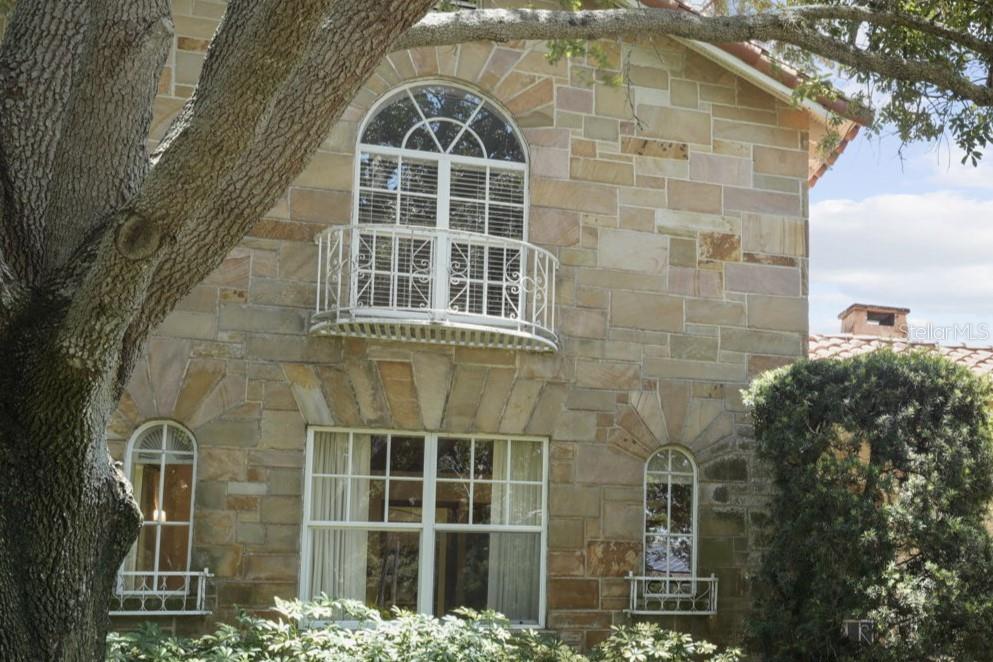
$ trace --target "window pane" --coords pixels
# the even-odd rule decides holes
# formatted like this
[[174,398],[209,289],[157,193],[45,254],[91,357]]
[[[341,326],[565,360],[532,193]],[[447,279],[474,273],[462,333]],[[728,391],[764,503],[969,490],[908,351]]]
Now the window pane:
[[490,200],[497,202],[512,203],[520,206],[524,203],[524,175],[522,171],[502,170],[494,168],[490,170],[490,180],[489,184]]
[[692,482],[675,482],[683,478],[676,476],[671,487],[671,502],[670,511],[672,532],[677,533],[692,533],[692,509],[693,487]]
[[523,208],[495,204],[491,204],[488,213],[487,234],[494,236],[516,239],[523,239]]
[[351,490],[351,521],[361,521],[380,522],[384,521],[385,493],[385,480],[358,478],[352,478],[350,482]]
[[370,122],[363,135],[362,142],[373,145],[400,147],[404,136],[410,127],[420,120],[420,116],[406,92],[399,93],[395,101],[389,102],[382,108]]
[[391,440],[390,461],[390,476],[402,476],[419,477],[423,476],[424,452],[424,440],[420,437],[407,437],[393,436]]
[[470,484],[466,482],[443,482],[436,483],[436,523],[469,523],[469,504]]
[[159,571],[178,572],[186,571],[188,567],[189,525],[165,525],[161,527],[160,558]]
[[507,442],[503,440],[494,440],[476,439],[475,444],[474,477],[478,479],[495,479],[505,480],[507,476]]
[[432,121],[429,124],[443,150],[446,154],[458,136],[462,129],[462,125],[447,121]]
[[691,474],[693,473],[693,467],[688,457],[681,452],[675,451],[671,451],[671,472]]
[[419,537],[418,532],[397,532],[318,529],[313,531],[311,557],[311,579],[310,594],[314,596],[325,593],[335,599],[355,599],[386,612],[394,605],[409,610],[416,610]]
[[423,498],[423,481],[391,480],[389,484],[389,506],[388,521],[395,522],[420,522],[422,518]]
[[411,92],[426,118],[444,117],[454,119],[462,123],[467,122],[481,102],[479,98],[461,89],[444,86],[435,85],[416,88]]
[[667,545],[667,538],[660,536],[651,536],[646,537],[645,548],[645,564],[646,572],[650,574],[655,573],[660,573],[665,574],[668,570]]
[[491,159],[518,162],[524,162],[523,152],[512,127],[497,114],[492,111],[488,105],[484,105],[470,125],[480,137],[483,142],[487,152],[487,157]]
[[667,509],[668,499],[667,495],[668,487],[667,483],[654,480],[650,477],[646,486],[646,525],[649,532],[660,533],[667,532],[669,527]]
[[192,454],[194,449],[193,441],[185,431],[174,425],[166,425],[166,438],[165,449],[169,451],[178,451],[179,453]]
[[346,500],[347,478],[311,477],[311,518],[315,520],[330,521],[348,521]]
[[441,616],[462,605],[480,610],[493,609],[502,613],[514,622],[532,623],[538,621],[540,556],[540,535],[523,533],[483,533],[444,532],[436,534],[434,614]]
[[472,200],[486,200],[486,167],[457,164],[452,164],[450,190],[452,197],[464,198]]
[[388,439],[387,435],[365,435],[355,434],[353,442],[352,475],[361,475],[385,476],[387,459]]
[[150,523],[146,523],[141,527],[135,550],[135,571],[150,571],[155,570],[155,551],[157,531],[160,527]]
[[160,464],[155,464],[139,464],[134,467],[132,477],[139,507],[145,521],[156,521],[160,507],[159,498]]
[[690,573],[692,568],[692,539],[688,536],[672,536],[669,543],[670,547],[669,552],[669,571],[675,573]]
[[458,141],[450,149],[450,153],[454,155],[474,157],[479,158],[483,158],[485,154],[482,145],[476,137],[467,130]]
[[404,147],[408,149],[419,151],[434,152],[438,151],[437,145],[431,132],[423,125],[413,131],[408,138]]
[[437,474],[439,478],[460,478],[467,479],[470,475],[470,455],[471,441],[467,439],[455,439],[441,437],[438,442]]
[[363,224],[395,224],[397,217],[397,208],[398,200],[397,195],[393,193],[362,190],[359,195],[358,223]]
[[450,204],[450,228],[470,232],[485,233],[485,218],[484,205],[481,203],[452,200]]
[[431,195],[437,195],[438,173],[438,165],[435,161],[406,158],[403,160],[401,180],[403,191]]
[[473,483],[473,515],[472,524],[505,524],[505,499],[506,489],[505,485],[498,483]]
[[163,494],[163,502],[159,510],[159,521],[180,522],[189,522],[191,511],[191,503],[193,480],[193,464],[166,464],[165,479]]
[[162,450],[163,443],[162,430],[162,426],[157,424],[150,427],[143,432],[139,438],[135,441],[134,448],[145,450]]
[[542,510],[540,485],[529,485],[513,484],[509,486],[510,492],[510,525],[523,525],[536,526],[541,524],[541,516]]
[[516,480],[540,481],[542,476],[542,443],[536,442],[514,440],[512,444],[512,456],[511,479]]
[[397,190],[399,181],[399,161],[397,157],[384,155],[363,153],[360,158],[360,177],[359,182],[361,187],[392,191]]

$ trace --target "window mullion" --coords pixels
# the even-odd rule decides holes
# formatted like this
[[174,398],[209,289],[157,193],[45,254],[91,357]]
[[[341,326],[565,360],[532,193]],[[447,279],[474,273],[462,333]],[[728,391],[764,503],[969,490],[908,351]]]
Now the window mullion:
[[422,523],[418,583],[418,611],[427,614],[432,613],[433,593],[434,584],[435,526],[436,509],[435,504],[436,497],[437,459],[437,434],[426,434],[425,441],[423,474],[424,478],[422,493],[423,504],[422,513]]
[[155,530],[156,534],[154,560],[153,565],[153,590],[157,590],[158,586],[158,579],[160,567],[161,543],[161,535],[162,531],[161,522],[164,503],[167,432],[167,426],[163,423],[161,430],[160,453],[160,472],[159,477],[157,510],[153,508],[153,520],[155,523]]
[[[434,269],[433,308],[437,311],[447,310],[449,301],[449,281],[448,274],[450,258],[450,241],[447,232],[441,232],[436,235],[436,240],[434,248]],[[450,226],[450,218],[451,159],[442,156],[438,162],[438,183],[436,213],[436,227],[440,230],[447,230]]]

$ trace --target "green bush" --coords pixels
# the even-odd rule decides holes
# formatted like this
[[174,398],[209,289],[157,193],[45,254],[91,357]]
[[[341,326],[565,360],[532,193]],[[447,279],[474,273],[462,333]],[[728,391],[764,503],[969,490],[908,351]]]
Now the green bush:
[[[991,383],[932,353],[877,352],[841,361],[802,361],[764,376],[754,383],[746,399],[752,407],[759,456],[770,466],[775,487],[764,562],[753,582],[757,598],[750,625],[756,647],[766,660],[989,660],[993,646],[993,543],[984,523],[993,491],[993,437],[990,414]],[[844,619],[862,619],[874,623],[874,642],[859,644],[843,637]]]
[[[276,611],[281,617],[275,621],[241,614],[236,625],[222,625],[215,633],[197,638],[170,637],[150,623],[130,633],[112,633],[108,638],[108,662],[174,662],[183,661],[224,662],[299,661],[342,662],[360,660],[383,662],[588,662],[592,660],[600,662],[737,662],[737,650],[715,655],[715,646],[644,623],[628,628],[615,628],[611,637],[596,649],[588,659],[559,641],[530,631],[513,631],[499,613],[462,610],[456,615],[439,618],[397,610],[389,620],[356,602],[335,602],[322,598],[310,603],[277,600]],[[354,629],[337,626],[332,620],[343,612],[363,625]],[[301,627],[299,623],[327,622],[322,626]]]

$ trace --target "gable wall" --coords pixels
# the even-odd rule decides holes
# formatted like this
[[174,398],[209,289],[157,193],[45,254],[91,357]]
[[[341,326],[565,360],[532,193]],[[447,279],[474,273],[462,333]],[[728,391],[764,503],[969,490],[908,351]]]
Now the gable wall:
[[[688,618],[676,624],[719,639],[733,637],[747,608],[745,570],[756,561],[753,523],[762,516],[762,474],[754,459],[739,390],[753,374],[801,356],[807,332],[807,117],[674,42],[661,39],[638,45],[605,44],[615,74],[625,72],[631,86],[599,84],[593,67],[581,61],[548,64],[539,43],[477,44],[396,53],[384,62],[292,188],[211,276],[185,299],[152,339],[109,430],[118,455],[134,427],[151,418],[175,418],[192,429],[201,447],[193,568],[210,567],[217,576],[223,619],[235,604],[260,608],[297,593],[305,431],[308,424],[423,430],[497,432],[548,436],[550,443],[548,625],[576,645],[594,645],[622,615],[629,592],[623,574],[641,569],[643,460],[662,444],[688,446],[701,466],[700,572],[720,576],[719,616]],[[517,121],[530,147],[530,241],[552,251],[561,261],[557,286],[560,352],[545,354],[312,337],[306,333],[314,296],[317,256],[313,236],[330,225],[350,223],[354,149],[358,124],[378,97],[407,80],[440,78],[461,81],[502,104]],[[221,4],[175,1],[177,48],[162,82],[155,131],[160,134],[190,91]]]

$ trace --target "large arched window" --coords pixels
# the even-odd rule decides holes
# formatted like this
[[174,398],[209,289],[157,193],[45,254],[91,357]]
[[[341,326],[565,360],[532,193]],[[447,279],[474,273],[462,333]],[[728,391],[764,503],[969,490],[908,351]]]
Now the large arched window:
[[126,467],[143,519],[139,536],[121,571],[121,582],[125,591],[182,592],[189,590],[189,576],[197,451],[195,439],[187,429],[171,421],[151,421],[139,427],[132,436],[127,448]]
[[646,463],[645,488],[644,571],[646,576],[696,576],[696,522],[697,518],[696,467],[691,457],[681,449],[674,447],[661,448]]
[[514,126],[493,104],[473,92],[447,84],[415,84],[394,92],[372,111],[359,139],[354,220],[362,230],[353,244],[354,272],[352,286],[357,307],[409,310],[432,309],[515,321],[521,317],[524,304],[522,277],[529,266],[521,242],[526,236],[527,188],[526,150]]

